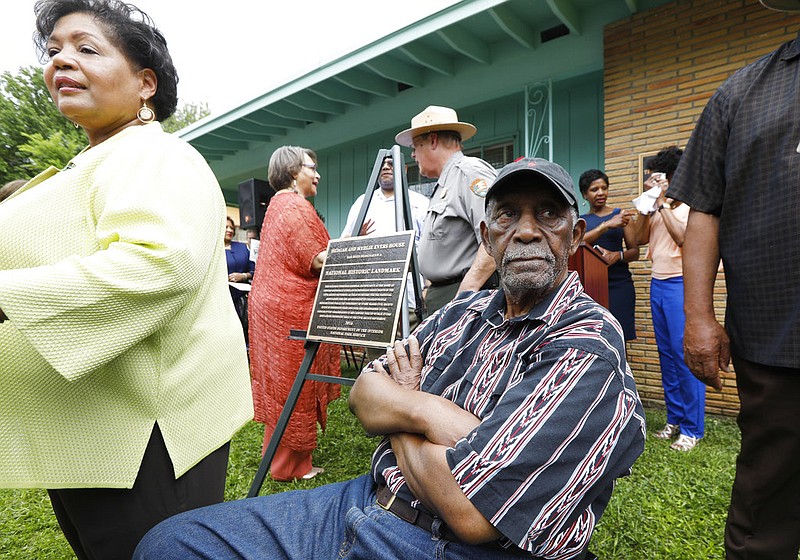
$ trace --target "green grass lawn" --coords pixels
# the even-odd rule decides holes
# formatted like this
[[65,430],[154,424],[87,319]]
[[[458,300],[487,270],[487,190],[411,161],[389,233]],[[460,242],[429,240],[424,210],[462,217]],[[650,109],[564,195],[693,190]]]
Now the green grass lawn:
[[[669,450],[668,442],[649,437],[643,454],[634,467],[634,475],[621,480],[593,538],[591,549],[602,559],[646,560],[709,559],[723,558],[723,529],[739,443],[738,429],[732,419],[707,418],[706,437],[690,454]],[[0,558],[19,559],[70,559],[74,557],[55,520],[45,490],[1,490],[0,495]],[[267,478],[261,494],[299,488],[309,488],[358,476],[368,472],[371,452],[377,442],[366,437],[361,427],[348,410],[343,398],[330,404],[329,429],[320,439],[313,463],[325,467],[326,472],[312,480],[292,483],[277,483]],[[261,426],[251,422],[236,436],[232,443],[226,500],[241,498],[246,495],[259,463],[262,434]],[[648,432],[665,424],[663,411],[647,411]]]

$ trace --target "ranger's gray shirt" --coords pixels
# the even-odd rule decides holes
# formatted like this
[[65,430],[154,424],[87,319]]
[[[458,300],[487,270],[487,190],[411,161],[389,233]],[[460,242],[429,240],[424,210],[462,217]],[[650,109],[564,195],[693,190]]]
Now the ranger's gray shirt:
[[419,264],[422,274],[433,283],[460,279],[461,273],[472,265],[481,242],[480,224],[484,217],[485,194],[498,172],[488,163],[478,158],[466,156],[460,151],[453,154],[444,166],[431,199],[418,249]]

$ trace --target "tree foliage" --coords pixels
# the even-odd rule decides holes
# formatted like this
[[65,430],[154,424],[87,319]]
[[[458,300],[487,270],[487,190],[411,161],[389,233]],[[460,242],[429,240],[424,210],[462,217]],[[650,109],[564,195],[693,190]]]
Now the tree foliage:
[[41,68],[34,66],[20,68],[17,74],[5,71],[0,77],[0,184],[15,179],[30,178],[51,165],[62,166],[87,143],[85,135],[60,114],[52,100],[45,85]]
[[[77,128],[58,111],[45,85],[41,66],[21,67],[16,74],[5,72],[0,76],[0,185],[15,179],[29,179],[50,166],[62,167],[88,143],[83,130]],[[167,132],[174,132],[210,114],[207,103],[183,103],[174,115],[161,124]]]
[[191,102],[180,105],[172,116],[162,122],[162,126],[166,132],[173,133],[209,115],[210,113],[207,103],[192,103]]

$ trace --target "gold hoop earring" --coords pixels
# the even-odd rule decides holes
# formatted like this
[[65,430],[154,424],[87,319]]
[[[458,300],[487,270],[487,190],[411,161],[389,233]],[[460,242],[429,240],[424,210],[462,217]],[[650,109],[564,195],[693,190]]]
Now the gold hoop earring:
[[143,100],[141,108],[137,111],[137,119],[144,124],[152,123],[155,119],[155,115],[154,111],[147,106],[146,101]]

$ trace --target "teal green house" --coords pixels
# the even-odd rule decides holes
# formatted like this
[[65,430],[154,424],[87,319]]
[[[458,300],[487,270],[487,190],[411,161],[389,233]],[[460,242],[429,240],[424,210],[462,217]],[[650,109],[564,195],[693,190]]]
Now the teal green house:
[[[287,144],[306,146],[317,151],[322,179],[314,203],[334,238],[340,233],[352,202],[363,192],[379,148],[392,148],[395,134],[409,126],[411,118],[430,104],[454,107],[460,119],[475,124],[479,133],[465,144],[465,153],[482,157],[497,168],[522,155],[542,157],[561,163],[576,179],[583,170],[604,165],[604,45],[604,26],[666,3],[670,0],[464,0],[259,96],[227,112],[201,120],[178,133],[204,155],[218,178],[229,206],[238,206],[238,184],[250,178],[266,179],[268,158],[275,148]],[[404,148],[410,187],[427,194],[430,188],[419,174],[409,150]],[[269,71],[269,57],[265,57],[263,71]]]

